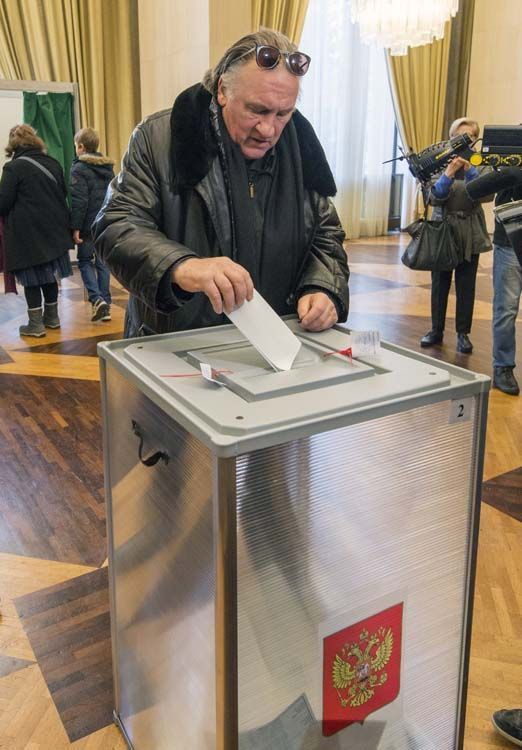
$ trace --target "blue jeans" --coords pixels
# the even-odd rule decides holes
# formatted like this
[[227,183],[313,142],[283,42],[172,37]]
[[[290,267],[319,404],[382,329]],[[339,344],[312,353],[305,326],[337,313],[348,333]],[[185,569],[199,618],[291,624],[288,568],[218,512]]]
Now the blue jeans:
[[108,304],[111,304],[110,281],[110,273],[108,269],[95,252],[93,240],[89,237],[85,236],[82,243],[77,246],[77,250],[78,264],[84,285],[87,291],[89,300],[92,303],[101,298]]
[[516,343],[516,323],[522,290],[522,270],[514,251],[511,247],[494,245],[493,282],[494,295],[493,302],[493,365],[497,367],[515,367]]

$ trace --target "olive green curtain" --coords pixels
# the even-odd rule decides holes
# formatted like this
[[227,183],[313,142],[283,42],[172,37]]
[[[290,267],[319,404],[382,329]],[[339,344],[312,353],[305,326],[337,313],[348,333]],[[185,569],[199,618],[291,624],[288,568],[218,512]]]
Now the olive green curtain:
[[79,88],[81,126],[93,126],[100,134],[100,148],[118,161],[126,148],[130,133],[140,118],[138,23],[137,0],[0,0],[0,73],[5,79],[78,82]]
[[444,121],[450,45],[450,22],[446,26],[444,38],[422,46],[410,48],[407,55],[399,56],[388,55],[390,81],[398,126],[403,144],[416,152],[443,138]]
[[252,0],[252,19],[253,29],[257,30],[261,27],[267,27],[280,31],[290,38],[295,44],[299,43],[303,27],[309,0]]
[[46,144],[49,155],[58,160],[63,168],[66,184],[69,182],[69,172],[75,153],[73,136],[74,132],[73,99],[71,93],[52,93],[40,94],[29,92],[24,92],[24,122],[35,128]]
[[[387,52],[388,71],[397,125],[404,148],[417,152],[438,141],[443,139],[448,72],[451,29],[450,22],[446,22],[444,38],[422,46],[408,49],[408,55],[392,56]],[[418,185],[414,189],[412,185],[406,188],[401,215],[401,226],[406,226],[423,212],[422,195]]]
[[467,111],[468,90],[469,82],[475,0],[460,0],[459,11],[452,22],[448,70],[448,76],[443,130],[444,134],[448,133],[450,125],[455,119],[465,116],[475,117]]

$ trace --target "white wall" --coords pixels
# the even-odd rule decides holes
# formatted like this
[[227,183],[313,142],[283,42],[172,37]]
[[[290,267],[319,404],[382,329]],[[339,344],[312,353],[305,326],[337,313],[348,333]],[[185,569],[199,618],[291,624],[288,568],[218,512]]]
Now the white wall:
[[475,0],[475,7],[468,102],[468,113],[483,124],[514,124],[522,121],[522,47],[521,43],[522,31],[522,5],[520,0]]
[[186,88],[201,80],[206,70],[217,62],[230,44],[251,31],[251,0],[139,0],[139,32],[141,96],[143,117],[159,110],[171,107],[176,96]]
[[139,0],[139,35],[142,117],[162,109],[171,107],[176,96],[184,89],[200,80],[209,66],[209,0]]
[[[522,120],[522,46],[520,42],[522,35],[522,4],[520,0],[475,0],[475,7],[467,114],[478,121],[482,126],[486,124],[519,124]],[[484,205],[489,229],[493,228],[492,204]]]
[[7,158],[4,149],[7,144],[10,129],[14,126],[23,122],[23,96],[22,92],[14,91],[0,91],[0,171],[3,166]]
[[252,31],[252,5],[251,0],[209,0],[210,38],[210,65],[214,66],[231,44]]

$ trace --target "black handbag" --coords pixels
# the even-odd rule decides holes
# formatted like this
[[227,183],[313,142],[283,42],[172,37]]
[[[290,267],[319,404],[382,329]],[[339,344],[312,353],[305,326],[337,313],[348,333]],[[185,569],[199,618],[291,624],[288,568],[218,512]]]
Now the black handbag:
[[460,260],[452,228],[446,217],[441,220],[427,220],[427,205],[424,216],[408,226],[406,230],[412,238],[406,248],[401,259],[402,263],[412,270],[433,271],[448,271],[453,269],[459,264]]

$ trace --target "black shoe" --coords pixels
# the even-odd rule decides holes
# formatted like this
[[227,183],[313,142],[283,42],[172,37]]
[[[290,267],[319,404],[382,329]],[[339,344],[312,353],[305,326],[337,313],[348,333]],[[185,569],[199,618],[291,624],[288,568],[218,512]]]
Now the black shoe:
[[517,709],[507,710],[503,709],[495,712],[492,717],[492,723],[496,730],[505,738],[509,740],[517,746],[522,747],[522,709]]
[[94,322],[101,320],[110,320],[110,307],[104,300],[100,298],[92,304],[92,310],[91,321]]
[[513,374],[513,367],[494,367],[493,382],[493,387],[498,389],[507,394],[512,395],[519,395],[520,389],[516,379]]
[[457,333],[457,351],[463,353],[468,354],[473,351],[473,346],[467,334],[463,333]]
[[427,347],[442,343],[443,339],[443,332],[432,329],[426,334],[421,338],[420,343],[421,347]]
[[102,321],[110,321],[111,319],[111,314],[110,307],[109,303],[106,303],[106,310],[101,318]]

